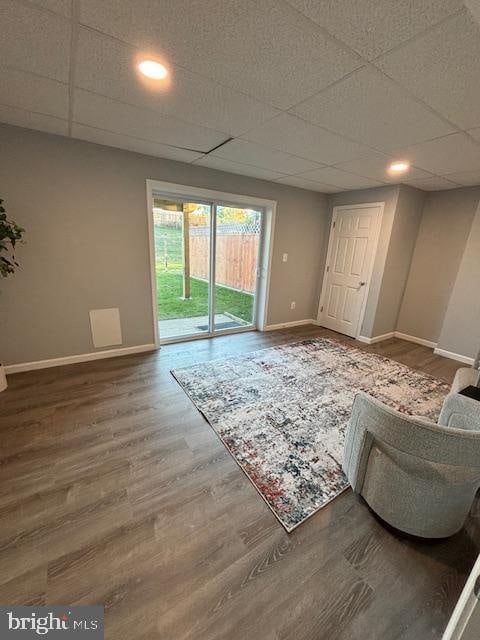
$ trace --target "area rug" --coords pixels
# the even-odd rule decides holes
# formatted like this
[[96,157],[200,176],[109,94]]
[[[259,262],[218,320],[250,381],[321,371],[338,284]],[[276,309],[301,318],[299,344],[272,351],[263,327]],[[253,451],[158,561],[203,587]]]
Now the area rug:
[[348,487],[348,481],[342,471],[344,434],[356,393],[362,390],[400,411],[436,420],[449,387],[445,382],[415,371],[395,361],[328,339],[314,339],[257,351],[244,355],[172,370],[174,376],[216,432],[286,530],[290,532],[307,518],[323,507]]

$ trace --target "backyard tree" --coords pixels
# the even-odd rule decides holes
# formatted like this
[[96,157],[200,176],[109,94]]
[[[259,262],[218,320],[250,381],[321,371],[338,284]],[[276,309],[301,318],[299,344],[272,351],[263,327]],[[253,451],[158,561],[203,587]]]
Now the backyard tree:
[[242,208],[238,208],[222,206],[218,209],[217,214],[217,221],[219,224],[238,223],[245,223],[248,218],[248,210]]

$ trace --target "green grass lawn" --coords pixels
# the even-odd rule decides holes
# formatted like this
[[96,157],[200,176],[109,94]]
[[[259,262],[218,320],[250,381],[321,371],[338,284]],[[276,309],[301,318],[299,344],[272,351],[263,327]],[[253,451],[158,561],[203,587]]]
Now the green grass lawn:
[[[190,300],[182,300],[183,290],[183,282],[181,270],[183,266],[182,247],[182,231],[178,228],[155,224],[154,229],[156,264],[157,290],[157,301],[160,320],[183,318],[208,315],[208,286],[206,282],[194,278],[190,278],[191,294]],[[252,322],[253,306],[253,295],[219,286],[215,286],[215,313],[223,313],[227,312],[248,322]],[[167,263],[167,270],[165,270],[165,254]]]
[[[164,271],[161,265],[157,262],[157,299],[159,320],[163,320],[208,315],[208,286],[206,282],[190,277],[191,295],[190,300],[181,300],[183,281],[181,272]],[[222,313],[227,312],[248,322],[252,322],[253,304],[253,295],[219,286],[215,286],[215,313]]]

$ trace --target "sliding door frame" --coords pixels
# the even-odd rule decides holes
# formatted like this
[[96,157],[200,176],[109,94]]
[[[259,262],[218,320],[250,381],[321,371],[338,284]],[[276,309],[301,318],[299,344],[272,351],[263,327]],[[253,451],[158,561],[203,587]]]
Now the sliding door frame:
[[208,335],[205,337],[210,337],[213,335],[215,322],[215,289],[216,267],[216,240],[217,212],[217,204],[213,201],[211,204],[210,231],[209,256],[209,272],[208,295]]
[[[209,306],[209,329],[208,333],[162,340],[162,344],[208,338],[232,333],[236,333],[258,329],[262,332],[266,329],[273,247],[273,242],[276,213],[276,201],[178,184],[150,179],[146,179],[149,246],[152,324],[155,345],[158,349],[160,345],[157,299],[156,268],[153,216],[154,197],[162,196],[176,200],[184,200],[208,204],[211,208],[210,217],[209,296],[212,302]],[[215,296],[215,272],[216,212],[217,206],[235,206],[241,208],[251,207],[262,211],[261,221],[260,245],[258,254],[257,275],[252,324],[248,326],[214,331]]]

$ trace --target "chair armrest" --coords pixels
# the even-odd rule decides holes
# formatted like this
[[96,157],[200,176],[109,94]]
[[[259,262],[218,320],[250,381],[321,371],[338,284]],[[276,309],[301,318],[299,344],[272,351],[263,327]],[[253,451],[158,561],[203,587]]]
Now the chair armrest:
[[[345,448],[345,465],[349,465],[348,456],[356,455],[350,451],[350,446],[357,450],[363,441],[368,445],[369,441],[364,432],[368,432],[374,440],[385,443],[406,454],[410,454],[418,458],[424,458],[433,463],[457,465],[461,459],[463,465],[480,466],[480,431],[478,425],[480,405],[476,401],[460,396],[462,405],[467,404],[470,412],[467,414],[476,428],[471,427],[467,429],[454,425],[437,424],[425,418],[415,417],[399,412],[361,391],[355,398],[350,421],[347,428]],[[459,405],[454,401],[447,399],[446,404],[447,410],[457,409]],[[472,402],[463,403],[464,399]]]
[[[428,438],[429,431],[438,428],[434,423],[422,418],[415,418],[399,412],[391,408],[363,392],[359,392],[355,397],[350,420],[347,427],[345,440],[344,463],[343,468],[354,491],[360,494],[362,487],[372,446],[375,441],[382,441],[402,450],[407,453],[411,452],[421,457],[423,452],[427,452],[430,445]],[[426,442],[424,447],[421,446],[422,437]],[[416,436],[417,430],[420,435]]]
[[368,463],[371,447],[373,443],[373,436],[369,431],[364,418],[364,409],[358,395],[355,398],[351,416],[347,426],[345,437],[343,469],[347,477],[354,492],[360,493],[363,483]]
[[480,402],[471,398],[462,395],[458,393],[450,393],[445,399],[439,419],[439,424],[445,426],[458,429],[462,429],[480,432]]

